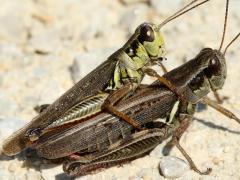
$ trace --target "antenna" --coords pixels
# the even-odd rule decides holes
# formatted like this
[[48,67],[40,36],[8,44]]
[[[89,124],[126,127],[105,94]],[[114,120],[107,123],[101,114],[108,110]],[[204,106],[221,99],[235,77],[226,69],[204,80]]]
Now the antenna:
[[223,54],[224,54],[225,57],[225,55],[227,50],[232,44],[236,39],[237,41],[237,39],[240,35],[240,33],[238,33],[233,39],[232,41],[231,39],[231,41],[226,47]]
[[228,14],[229,0],[227,0],[226,3],[226,7],[224,21],[223,32],[222,39],[220,44],[219,51],[221,51],[225,37],[226,32],[227,20]]
[[175,16],[181,12],[194,3],[198,1],[199,0],[194,0],[192,1],[180,9],[172,15],[165,19],[161,24],[164,24],[164,22],[170,21],[168,20]]
[[180,16],[193,9],[194,9],[199,6],[211,0],[207,0],[200,2],[202,3],[199,3],[192,7],[186,10],[186,8],[187,8],[199,0],[194,0],[192,1],[182,8],[172,15],[166,19],[161,23],[160,22],[159,27],[162,27],[163,26],[174,19]]

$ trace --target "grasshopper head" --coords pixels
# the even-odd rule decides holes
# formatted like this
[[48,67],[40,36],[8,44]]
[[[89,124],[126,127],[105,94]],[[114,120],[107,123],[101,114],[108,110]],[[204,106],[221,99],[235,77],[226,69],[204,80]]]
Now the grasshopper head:
[[138,34],[137,38],[139,42],[143,45],[148,54],[150,58],[151,59],[155,60],[163,58],[165,55],[165,46],[163,37],[160,31],[160,27],[152,23],[142,23],[136,30],[137,34]]
[[189,85],[192,90],[197,97],[200,98],[204,96],[210,92],[211,90],[214,91],[221,89],[223,87],[226,77],[226,75],[227,71],[225,58],[223,54],[218,50],[214,50],[210,48],[204,48],[197,56],[194,60],[196,63],[192,67],[200,70],[196,76],[190,81]]
[[218,50],[214,50],[212,51],[212,55],[210,58],[208,66],[204,71],[206,76],[207,77],[210,84],[211,90],[214,91],[221,89],[223,86],[226,78],[227,72],[226,61],[224,55]]

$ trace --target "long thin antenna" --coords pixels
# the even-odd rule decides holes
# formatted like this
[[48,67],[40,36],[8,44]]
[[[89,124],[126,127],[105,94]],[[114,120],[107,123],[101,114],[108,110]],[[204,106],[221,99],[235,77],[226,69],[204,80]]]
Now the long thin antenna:
[[226,31],[227,20],[228,14],[229,0],[227,0],[226,3],[226,7],[224,21],[223,33],[222,38],[219,49],[220,52],[221,50],[224,42]]
[[240,33],[238,33],[233,39],[226,47],[223,54],[224,54],[225,57],[225,55],[227,50],[231,45],[240,35]]
[[[186,10],[185,9],[194,3],[198,1],[199,0],[194,0],[188,4],[184,7],[182,8],[171,16],[165,20],[161,23],[160,22],[159,27],[162,27],[163,26],[174,19],[182,15],[183,14],[184,14],[189,11],[196,8],[197,7],[211,0],[206,0],[202,2],[197,4],[190,8]],[[186,11],[181,11],[184,10]]]
[[165,22],[170,21],[168,20],[172,18],[187,8],[199,0],[194,0],[192,1],[180,9],[172,15],[165,19],[161,24]]

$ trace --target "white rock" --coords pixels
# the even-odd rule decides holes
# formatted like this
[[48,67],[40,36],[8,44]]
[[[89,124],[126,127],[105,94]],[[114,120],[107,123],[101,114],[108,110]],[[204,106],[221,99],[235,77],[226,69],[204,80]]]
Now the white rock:
[[190,169],[188,164],[184,161],[183,160],[176,157],[170,156],[164,156],[161,160],[159,165],[160,171],[163,176],[167,178],[177,178],[181,177],[184,173]]

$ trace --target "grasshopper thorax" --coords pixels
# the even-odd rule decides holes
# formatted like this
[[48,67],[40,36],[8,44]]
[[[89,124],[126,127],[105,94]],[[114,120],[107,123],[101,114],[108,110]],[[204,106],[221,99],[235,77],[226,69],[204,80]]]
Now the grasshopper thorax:
[[120,88],[124,84],[129,81],[134,81],[134,83],[138,84],[142,81],[144,74],[143,69],[150,66],[154,65],[158,62],[162,60],[165,54],[164,41],[162,35],[161,35],[159,26],[151,23],[144,23],[137,27],[135,32],[121,49],[114,54],[114,58],[119,60],[116,65],[113,77],[107,89],[113,90]]

